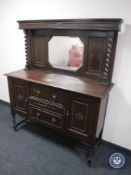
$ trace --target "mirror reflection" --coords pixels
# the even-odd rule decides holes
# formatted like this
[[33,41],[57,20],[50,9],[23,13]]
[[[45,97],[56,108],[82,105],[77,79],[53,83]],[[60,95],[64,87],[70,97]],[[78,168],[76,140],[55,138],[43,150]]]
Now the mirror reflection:
[[63,69],[76,70],[82,66],[83,60],[83,56],[84,46],[82,42],[79,37],[65,36],[55,36],[51,38],[49,42],[49,60],[50,64],[54,67]]

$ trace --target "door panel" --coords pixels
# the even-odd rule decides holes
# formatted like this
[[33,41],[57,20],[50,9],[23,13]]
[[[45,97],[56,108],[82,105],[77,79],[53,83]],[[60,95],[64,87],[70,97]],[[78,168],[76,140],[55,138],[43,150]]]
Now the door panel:
[[9,93],[13,95],[11,95],[12,97],[12,105],[15,110],[19,113],[25,115],[23,116],[27,115],[27,101],[29,94],[29,87],[28,83],[25,83],[27,82],[21,80],[13,79],[11,82],[12,87],[11,90],[12,92]]
[[89,119],[90,121],[91,111],[91,101],[89,100],[84,100],[84,98],[81,98],[79,95],[75,94],[77,95],[72,95],[69,97],[70,101],[68,106],[69,112],[68,122],[67,126],[68,128],[67,130],[71,132],[75,135],[77,136],[78,135],[85,137],[88,137]]
[[67,124],[67,128],[68,132],[69,132],[73,135],[77,137],[81,136],[83,138],[88,138],[93,136],[94,137],[96,130],[98,113],[99,111],[99,99],[93,97],[81,95],[79,94],[68,95],[70,96],[67,98],[71,100],[69,101],[68,102],[69,115],[68,117]]
[[15,107],[21,110],[26,111],[26,107],[25,100],[26,97],[25,92],[25,87],[22,85],[15,83],[14,83],[13,87],[14,85],[14,94],[15,92],[14,96],[15,102]]
[[89,113],[88,114],[89,110],[88,112],[89,105],[86,103],[82,103],[78,101],[72,101],[72,108],[71,119],[71,123],[70,127],[75,130],[79,130],[81,132],[85,132],[83,133],[87,132],[87,120]]

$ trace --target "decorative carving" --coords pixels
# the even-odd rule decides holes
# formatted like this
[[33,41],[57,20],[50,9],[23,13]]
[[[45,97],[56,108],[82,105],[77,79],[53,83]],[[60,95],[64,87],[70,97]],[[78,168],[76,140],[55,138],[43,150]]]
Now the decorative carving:
[[76,120],[80,121],[84,119],[84,116],[80,113],[79,113],[75,114],[75,116]]
[[[33,101],[32,103],[33,105],[42,107],[43,110],[48,111],[49,111],[56,114],[63,115],[65,114],[65,109],[63,105],[61,104],[56,103],[45,99],[33,98]],[[32,98],[30,98],[31,99],[32,101]]]
[[104,50],[103,48],[105,47],[105,37],[104,39],[102,38],[97,38],[91,37],[93,38],[89,38],[88,45],[88,58],[87,62],[88,72],[92,74],[92,75],[95,74],[101,74],[102,70],[102,62],[104,58],[104,53],[103,49]]
[[30,67],[30,61],[29,63],[30,57],[30,53],[31,47],[30,49],[31,36],[32,34],[30,30],[24,30],[25,38],[25,50],[26,62],[25,69],[29,69]]
[[36,90],[37,95],[40,95],[41,91],[40,93],[40,90]]
[[17,97],[18,100],[21,101],[23,100],[23,97],[20,93]]
[[108,39],[108,44],[106,58],[104,70],[104,73],[103,78],[107,80],[108,78],[109,80],[110,68],[111,64],[110,66],[111,62],[111,56],[113,44],[113,39],[111,38]]

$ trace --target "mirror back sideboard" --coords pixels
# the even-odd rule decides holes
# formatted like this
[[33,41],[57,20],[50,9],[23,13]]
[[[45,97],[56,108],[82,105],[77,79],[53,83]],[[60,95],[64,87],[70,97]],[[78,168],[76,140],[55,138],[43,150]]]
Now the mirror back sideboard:
[[[101,138],[105,117],[109,93],[113,85],[111,81],[112,77],[115,54],[118,33],[123,19],[64,19],[66,20],[34,20],[18,21],[19,25],[19,28],[24,30],[25,36],[26,65],[24,69],[6,74],[8,78],[10,99],[11,113],[13,117],[13,126],[15,130],[21,122],[16,124],[16,114],[18,114],[25,119],[22,121],[33,121],[41,123],[46,127],[52,128],[61,134],[74,138],[86,143],[86,147],[88,152],[88,164],[90,164],[91,160],[90,158],[97,143]],[[78,37],[82,47],[82,63],[76,68],[76,64],[72,61],[69,60],[67,65],[64,67],[54,66],[51,60],[60,58],[56,58],[55,52],[51,53],[53,49],[49,49],[49,45],[54,39],[58,41],[62,40],[58,47],[52,46],[57,50],[57,54],[62,53],[64,48],[60,46],[64,44],[65,38],[68,37],[68,41]],[[79,47],[75,45],[71,45],[71,47],[67,52],[67,59],[77,60],[80,59],[79,51]],[[75,56],[70,57],[72,49],[77,49],[77,55],[75,50]],[[52,55],[50,59],[48,56]]]

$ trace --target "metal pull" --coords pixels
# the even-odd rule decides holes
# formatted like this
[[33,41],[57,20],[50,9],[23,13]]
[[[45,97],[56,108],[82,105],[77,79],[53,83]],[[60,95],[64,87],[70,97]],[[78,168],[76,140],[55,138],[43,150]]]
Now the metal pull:
[[54,119],[53,117],[51,121],[53,122],[51,123],[53,123],[57,122],[56,121],[55,117]]

